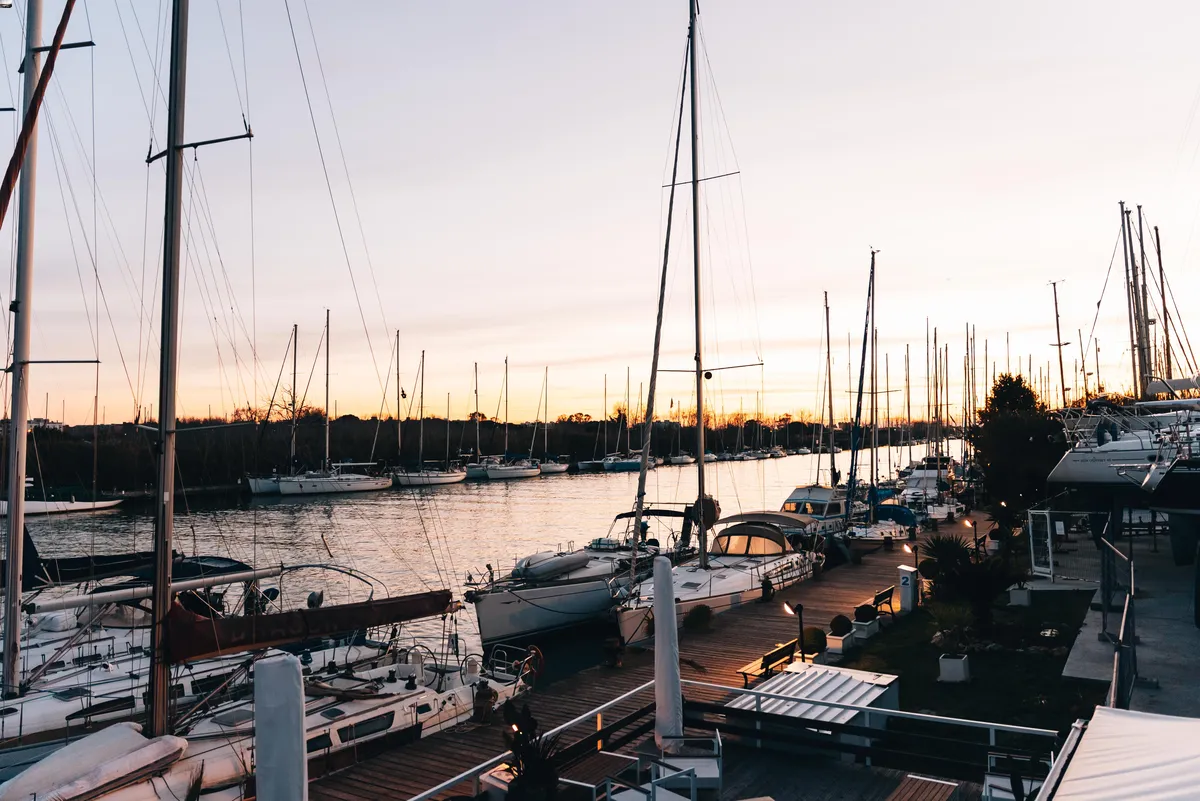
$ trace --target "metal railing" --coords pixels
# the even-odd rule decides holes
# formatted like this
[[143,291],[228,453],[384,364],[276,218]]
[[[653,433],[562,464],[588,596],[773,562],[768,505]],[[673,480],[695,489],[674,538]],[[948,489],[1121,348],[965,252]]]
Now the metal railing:
[[[844,703],[812,698],[800,698],[781,694],[685,679],[680,682],[684,687],[695,687],[729,696],[750,697],[755,698],[755,711],[761,714],[764,701],[784,701],[864,714],[868,727],[874,718],[890,718],[983,730],[987,732],[989,746],[997,747],[997,734],[1006,734],[1044,738],[1057,745],[1058,731],[1015,725],[942,716]],[[501,765],[512,753],[506,751],[459,774],[409,799],[409,801],[430,801],[468,781],[472,782],[472,793],[478,796],[480,789],[480,776]],[[551,736],[594,720],[598,729],[602,713],[654,687],[652,680],[618,697],[547,732]],[[1050,766],[1054,765],[1055,753],[1050,747]]]
[[1136,647],[1136,623],[1134,595],[1131,593],[1126,596],[1120,625],[1119,634],[1114,646],[1113,672],[1106,706],[1122,709],[1128,709],[1138,674]]
[[[449,792],[458,785],[467,781],[472,782],[472,795],[478,795],[480,791],[480,776],[499,766],[512,755],[512,751],[505,751],[411,798],[410,801],[430,801],[440,795]],[[545,733],[543,736],[554,736],[581,724],[591,721],[599,722],[603,712],[653,687],[655,681],[650,681]]]
[[1125,610],[1124,599],[1135,595],[1134,563],[1131,557],[1126,555],[1105,537],[1100,540],[1100,587],[1099,600],[1101,608],[1102,628],[1099,636],[1115,643],[1120,640],[1120,630],[1110,630],[1111,625],[1119,624],[1112,612],[1118,609]]

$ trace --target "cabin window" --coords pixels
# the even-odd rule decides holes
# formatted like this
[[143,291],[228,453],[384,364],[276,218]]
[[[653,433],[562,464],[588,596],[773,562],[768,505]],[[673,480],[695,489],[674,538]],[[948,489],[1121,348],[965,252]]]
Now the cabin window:
[[340,740],[345,743],[371,735],[386,731],[392,726],[395,716],[395,712],[389,712],[345,727],[338,730]]
[[5,717],[10,715],[15,714],[19,711],[16,707],[4,707],[0,709],[0,717]]
[[341,709],[335,707],[322,711],[320,714],[327,719],[331,720],[335,720],[345,715],[345,712]]
[[432,711],[432,706],[427,703],[421,703],[416,707],[418,715],[426,715]]
[[681,589],[685,589],[692,590],[697,589],[702,585],[698,582],[686,582],[681,585]]
[[782,546],[778,542],[766,537],[742,535],[719,535],[714,541],[711,552],[716,555],[766,555],[779,554],[783,552]]
[[74,687],[51,693],[54,697],[59,700],[65,701],[77,698],[86,697],[92,695],[89,689],[81,687]]
[[254,713],[250,709],[242,708],[238,708],[213,716],[213,722],[224,727],[235,727],[254,719]]
[[307,741],[307,752],[310,753],[317,751],[325,750],[332,747],[331,737],[329,733],[325,733],[312,738]]
[[842,508],[841,503],[830,503],[826,509],[825,512],[826,515],[837,515],[842,513]]

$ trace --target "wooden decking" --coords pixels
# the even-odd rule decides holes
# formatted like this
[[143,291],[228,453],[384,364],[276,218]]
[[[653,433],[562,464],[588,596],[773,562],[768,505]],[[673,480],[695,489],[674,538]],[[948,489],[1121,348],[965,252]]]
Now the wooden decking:
[[[680,634],[682,678],[740,687],[742,682],[737,670],[754,658],[797,636],[797,618],[786,614],[781,603],[802,604],[804,625],[828,629],[830,619],[837,614],[851,615],[856,606],[868,601],[877,590],[897,583],[897,567],[912,559],[897,546],[895,551],[866,554],[861,565],[843,565],[777,594],[773,603],[750,603],[716,616],[707,632]],[[358,801],[412,797],[505,750],[499,721],[488,724],[467,724],[379,755],[311,784],[309,797],[315,801]],[[543,731],[553,728],[612,700],[653,679],[653,653],[637,650],[626,654],[622,668],[594,667],[524,696]],[[604,715],[613,720],[653,700],[648,694],[626,701]],[[695,687],[684,687],[688,697],[699,697]],[[575,737],[588,734],[581,726]]]

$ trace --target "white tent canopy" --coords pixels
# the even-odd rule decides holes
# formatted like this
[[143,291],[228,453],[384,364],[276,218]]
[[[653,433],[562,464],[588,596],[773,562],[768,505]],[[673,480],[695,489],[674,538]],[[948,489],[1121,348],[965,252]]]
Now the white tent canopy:
[[1145,801],[1177,801],[1200,798],[1200,719],[1178,717],[1098,707],[1069,760],[1058,786],[1050,797],[1057,801],[1122,801],[1130,799]]

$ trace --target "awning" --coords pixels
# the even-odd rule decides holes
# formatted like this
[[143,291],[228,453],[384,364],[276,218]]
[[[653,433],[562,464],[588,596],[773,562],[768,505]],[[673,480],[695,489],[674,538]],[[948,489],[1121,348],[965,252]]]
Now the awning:
[[814,522],[814,518],[808,515],[782,511],[763,511],[736,514],[719,519],[717,524],[752,523],[762,523],[771,524],[786,528],[806,528]]
[[1123,801],[1130,799],[1145,801],[1180,801],[1197,798],[1200,781],[1200,719],[1179,717],[1101,707],[1097,707],[1074,752],[1065,758],[1069,760],[1058,787],[1049,797],[1057,801]]

